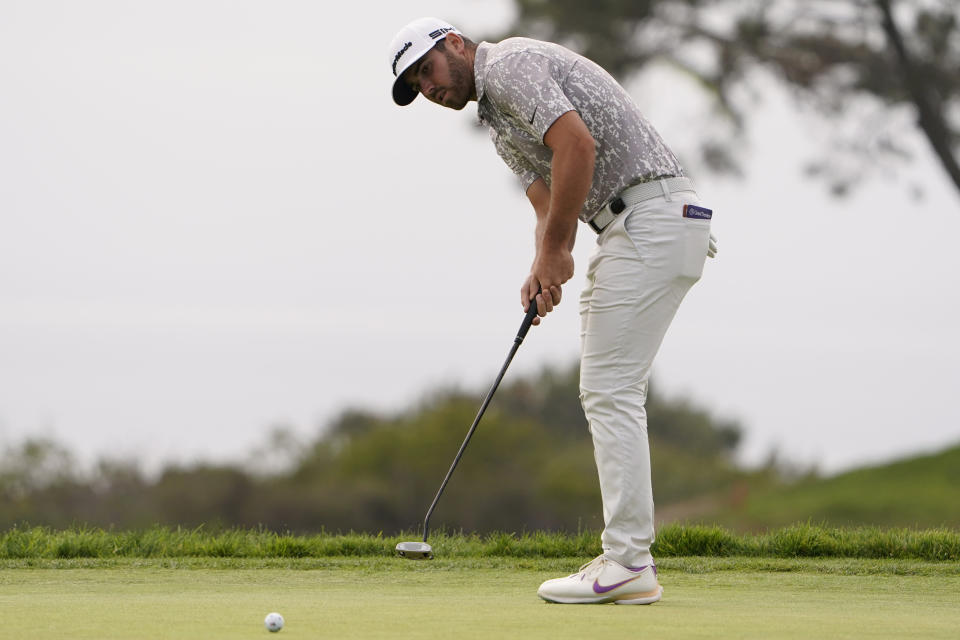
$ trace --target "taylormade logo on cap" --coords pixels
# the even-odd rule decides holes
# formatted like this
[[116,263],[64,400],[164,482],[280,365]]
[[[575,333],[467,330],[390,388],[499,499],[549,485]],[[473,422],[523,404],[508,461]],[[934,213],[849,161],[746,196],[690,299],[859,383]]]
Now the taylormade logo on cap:
[[460,31],[445,21],[430,17],[425,17],[413,21],[400,30],[393,39],[390,49],[390,62],[392,71],[395,78],[393,85],[393,98],[397,104],[403,106],[411,103],[417,95],[402,79],[403,73],[434,47],[436,42],[445,38],[447,34],[452,33],[460,34]]
[[398,75],[396,70],[397,64],[404,52],[405,52],[412,46],[412,42],[406,42],[394,58],[392,67],[394,76]]

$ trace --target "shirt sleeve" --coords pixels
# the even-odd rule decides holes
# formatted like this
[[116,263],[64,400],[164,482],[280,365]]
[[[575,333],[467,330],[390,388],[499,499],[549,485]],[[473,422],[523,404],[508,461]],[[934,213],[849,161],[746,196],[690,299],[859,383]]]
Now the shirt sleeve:
[[496,130],[490,127],[490,135],[498,154],[508,166],[517,176],[524,192],[540,177],[526,158],[501,139]]
[[563,91],[558,78],[559,70],[552,68],[550,59],[540,54],[531,52],[517,52],[502,59],[488,69],[485,85],[485,93],[498,110],[514,117],[517,125],[535,137],[542,143],[547,130],[559,117],[575,108]]

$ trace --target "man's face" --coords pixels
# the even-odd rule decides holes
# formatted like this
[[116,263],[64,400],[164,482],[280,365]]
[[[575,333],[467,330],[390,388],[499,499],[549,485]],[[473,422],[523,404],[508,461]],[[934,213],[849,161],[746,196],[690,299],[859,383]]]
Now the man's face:
[[433,48],[403,74],[404,80],[413,90],[421,93],[429,100],[442,106],[457,110],[463,109],[474,93],[472,70],[466,58],[448,40],[443,51]]

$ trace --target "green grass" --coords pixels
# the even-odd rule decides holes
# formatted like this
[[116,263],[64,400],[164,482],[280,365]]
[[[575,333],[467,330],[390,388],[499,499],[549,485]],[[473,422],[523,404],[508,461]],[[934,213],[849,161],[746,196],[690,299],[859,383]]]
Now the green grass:
[[269,611],[280,611],[288,621],[282,638],[555,638],[559,637],[756,638],[956,637],[960,615],[960,532],[949,530],[834,529],[805,524],[760,535],[737,535],[718,527],[668,527],[661,530],[655,551],[665,592],[664,601],[648,607],[546,605],[536,597],[537,586],[545,579],[566,574],[599,552],[597,534],[497,534],[482,536],[441,533],[431,539],[437,558],[431,561],[405,561],[392,556],[396,542],[411,537],[358,534],[295,536],[259,530],[150,529],[138,532],[80,528],[58,531],[35,527],[12,529],[0,534],[0,619],[23,636],[41,640],[56,638],[266,638],[262,620]]
[[790,486],[758,489],[738,501],[738,506],[702,515],[706,521],[723,523],[741,530],[782,526],[801,519],[830,523],[835,526],[859,526],[867,523],[887,527],[926,527],[960,526],[960,445],[934,454],[912,457],[887,464],[858,469],[827,478],[810,478]]
[[[0,532],[0,560],[94,558],[303,558],[391,556],[397,541],[417,538],[413,535],[389,536],[362,534],[297,536],[261,530],[232,529],[214,533],[203,529],[155,528],[139,531],[114,531],[86,528],[57,531],[39,527],[26,527]],[[717,526],[666,526],[659,533],[653,551],[656,558],[694,556],[791,558],[796,557],[883,558],[946,561],[960,561],[960,531],[947,529],[924,530],[865,528],[834,528],[801,523],[763,534],[736,534]],[[430,539],[438,557],[591,558],[600,552],[597,532],[573,534],[535,532],[522,534],[499,533],[483,536],[440,533]]]
[[[382,557],[278,558],[205,558],[184,560],[91,559],[33,560],[49,568],[0,569],[0,618],[19,635],[42,640],[49,638],[228,638],[235,639],[268,637],[261,621],[268,611],[281,611],[288,623],[280,638],[548,638],[569,637],[602,638],[644,637],[663,638],[835,638],[890,637],[955,638],[960,624],[960,575],[903,575],[887,570],[865,577],[832,568],[859,564],[890,569],[900,560],[674,558],[661,562],[664,601],[647,607],[547,605],[534,595],[541,581],[573,568],[569,560],[496,557],[415,562]],[[241,563],[260,563],[260,568],[237,568]]]
[[[446,572],[478,569],[508,572],[533,570],[560,574],[569,573],[584,559],[554,558],[473,557],[467,556],[444,557],[424,562],[403,561],[391,556],[370,557],[276,558],[113,558],[28,559],[0,560],[0,570],[44,569],[49,570],[98,569],[106,570],[143,569],[213,570],[217,571],[279,569],[294,571],[333,570],[355,570],[373,573],[398,570],[398,563],[417,565],[417,572]],[[798,572],[854,576],[927,576],[960,577],[960,563],[912,560],[839,558],[770,558],[689,556],[657,559],[659,570],[694,574],[724,572],[766,572],[785,573]]]

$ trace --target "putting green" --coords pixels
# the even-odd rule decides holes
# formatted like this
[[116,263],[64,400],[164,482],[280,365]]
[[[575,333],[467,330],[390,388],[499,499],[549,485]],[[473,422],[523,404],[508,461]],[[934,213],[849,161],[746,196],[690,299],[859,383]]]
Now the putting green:
[[267,638],[262,622],[267,612],[280,611],[288,621],[278,638],[612,638],[639,637],[662,638],[865,638],[956,638],[960,623],[960,575],[842,575],[812,571],[719,570],[696,573],[666,567],[661,576],[665,589],[664,601],[650,606],[590,606],[548,605],[535,596],[540,581],[558,575],[556,570],[450,562],[408,562],[358,559],[338,561],[327,566],[289,563],[292,568],[179,568],[176,562],[123,562],[96,568],[11,568],[0,570],[0,616],[4,637],[57,638]]

